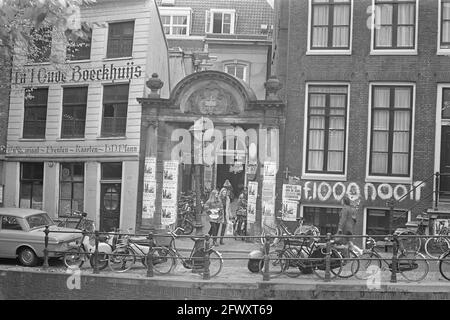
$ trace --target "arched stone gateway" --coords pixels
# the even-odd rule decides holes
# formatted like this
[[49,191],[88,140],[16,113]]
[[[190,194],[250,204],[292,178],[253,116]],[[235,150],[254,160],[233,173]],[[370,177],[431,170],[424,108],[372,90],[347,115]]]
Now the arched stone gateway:
[[[201,195],[207,190],[221,187],[226,180],[230,181],[236,196],[251,182],[259,182],[261,195],[264,163],[268,160],[278,161],[279,138],[284,132],[284,104],[276,95],[278,80],[271,76],[266,87],[269,99],[258,101],[252,89],[245,83],[227,73],[216,71],[203,71],[188,75],[175,86],[168,99],[160,98],[157,93],[163,83],[154,74],[147,84],[151,91],[148,97],[138,99],[142,106],[141,145],[141,170],[139,187],[140,201],[137,214],[138,228],[142,229],[155,228],[165,228],[176,225],[177,209],[181,194],[194,190]],[[256,218],[254,223],[249,224],[249,234],[258,233],[262,222],[261,203],[256,204]],[[198,233],[206,233],[210,226],[197,215],[196,227]],[[212,164],[206,161],[206,153],[213,158]]]

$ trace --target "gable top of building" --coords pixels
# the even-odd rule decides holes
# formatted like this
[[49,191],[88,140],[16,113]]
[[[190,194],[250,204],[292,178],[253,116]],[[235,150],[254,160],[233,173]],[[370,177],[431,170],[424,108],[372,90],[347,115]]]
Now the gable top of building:
[[267,34],[273,24],[273,20],[274,10],[267,0],[180,0],[156,0],[157,4],[162,10],[177,7],[192,8],[192,22],[191,35],[205,35],[205,16],[207,11],[220,9],[231,10],[235,10],[235,34],[258,35]]

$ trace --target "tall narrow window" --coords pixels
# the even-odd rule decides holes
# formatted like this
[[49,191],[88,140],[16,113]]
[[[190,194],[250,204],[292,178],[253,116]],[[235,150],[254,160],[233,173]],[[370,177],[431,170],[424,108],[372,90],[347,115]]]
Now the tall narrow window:
[[110,23],[109,26],[108,42],[107,49],[107,58],[131,57],[132,55],[133,42],[134,30],[134,21],[130,21],[131,22]]
[[67,48],[67,60],[86,60],[90,59],[91,49],[92,33],[92,29],[82,25],[82,35],[73,39],[69,39],[69,44]]
[[22,208],[30,208],[42,210],[43,206],[43,183],[44,163],[27,163],[21,163],[20,188],[20,197],[19,206]]
[[443,49],[450,49],[450,0],[441,0],[441,11],[440,22],[441,26],[440,35],[440,48]]
[[350,35],[351,13],[351,0],[312,0],[311,29],[311,49],[350,49]]
[[23,134],[23,138],[36,139],[44,139],[46,130],[47,103],[48,95],[48,88],[39,88],[31,91],[27,90],[25,92],[24,113]]
[[84,207],[84,163],[62,163],[60,170],[60,187],[59,210],[59,215],[61,216],[70,214],[74,210],[83,211]]
[[372,118],[371,138],[370,175],[392,176],[409,176],[410,170],[411,136],[412,119],[413,97],[413,86],[372,86],[372,93],[371,120]]
[[129,84],[121,84],[119,85],[112,85],[104,86],[103,101],[102,136],[125,136],[126,132],[128,98]]
[[69,88],[63,88],[63,110],[62,121],[61,138],[83,138],[85,133],[86,108],[87,100],[88,87],[73,87]]
[[30,47],[28,51],[28,60],[32,62],[37,63],[49,62],[51,53],[52,39],[52,27],[44,27],[39,29],[32,29],[30,37],[31,35]]
[[415,49],[416,15],[416,0],[375,0],[376,7],[375,8],[374,39],[374,49]]
[[323,86],[309,85],[308,88],[307,151],[306,155],[307,157],[307,173],[318,173],[343,174],[345,165],[346,131],[347,97],[348,86]]

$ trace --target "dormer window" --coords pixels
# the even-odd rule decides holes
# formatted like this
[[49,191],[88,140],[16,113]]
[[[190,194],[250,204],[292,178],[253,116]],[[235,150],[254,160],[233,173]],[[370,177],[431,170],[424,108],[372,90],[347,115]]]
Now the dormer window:
[[189,36],[190,34],[191,8],[186,8],[164,7],[160,7],[159,9],[165,35],[184,36]]
[[235,30],[235,10],[225,9],[213,9],[206,11],[205,20],[205,33],[224,34],[234,34]]

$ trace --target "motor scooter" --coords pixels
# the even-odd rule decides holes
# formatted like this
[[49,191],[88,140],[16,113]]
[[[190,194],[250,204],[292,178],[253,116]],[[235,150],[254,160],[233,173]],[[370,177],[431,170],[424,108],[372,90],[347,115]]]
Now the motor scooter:
[[[89,233],[84,230],[81,240],[69,243],[69,247],[68,251],[64,255],[64,263],[67,268],[81,268],[85,261],[89,259],[91,266],[93,267],[95,263],[95,240],[92,236],[92,233]],[[98,269],[102,270],[106,268],[108,264],[108,256],[112,253],[113,249],[112,244],[112,236],[99,236],[98,251],[98,259],[97,261]],[[95,225],[94,228],[95,231]]]

